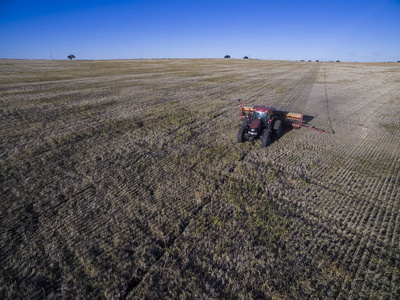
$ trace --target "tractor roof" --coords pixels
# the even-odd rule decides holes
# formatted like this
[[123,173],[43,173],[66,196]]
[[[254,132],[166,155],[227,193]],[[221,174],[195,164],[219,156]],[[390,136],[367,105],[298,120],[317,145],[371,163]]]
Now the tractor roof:
[[273,108],[271,107],[269,107],[257,105],[253,107],[254,111],[259,112],[267,113],[273,110]]

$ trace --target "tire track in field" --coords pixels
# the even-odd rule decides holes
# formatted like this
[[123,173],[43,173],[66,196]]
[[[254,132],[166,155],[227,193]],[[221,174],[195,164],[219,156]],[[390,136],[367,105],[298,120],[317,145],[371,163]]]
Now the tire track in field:
[[[262,98],[263,92],[272,90],[280,87],[284,86],[292,80],[286,75],[290,72],[286,69],[283,69],[273,74],[264,74],[266,73],[260,74],[263,78],[260,78],[260,82],[264,85],[255,91],[253,95],[245,99],[246,102],[251,100],[257,97]],[[272,106],[280,102],[280,98],[276,99],[271,99],[263,100],[261,104],[260,99],[257,104],[261,105]],[[302,65],[303,66],[298,67],[294,70],[290,70],[291,75],[295,74],[297,77],[297,73],[301,73],[306,66]],[[264,78],[264,75],[274,76],[270,80],[271,82],[266,83],[266,81],[270,77]],[[300,77],[303,79],[304,75]]]
[[326,66],[324,66],[324,70],[323,74],[324,78],[324,82],[325,98],[327,114],[328,121],[331,133],[335,133],[333,129],[331,119],[329,105],[329,100],[327,90],[326,72]]
[[294,88],[292,88],[286,93],[281,97],[285,99],[280,105],[279,108],[282,110],[289,110],[303,112],[306,105],[311,92],[312,86],[318,74],[320,68],[320,64],[317,64],[304,76],[300,78],[298,82],[295,84]]

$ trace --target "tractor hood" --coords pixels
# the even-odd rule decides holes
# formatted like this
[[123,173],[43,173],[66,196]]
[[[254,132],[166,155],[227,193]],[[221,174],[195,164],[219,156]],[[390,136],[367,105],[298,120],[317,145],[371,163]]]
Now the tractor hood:
[[259,128],[261,124],[259,123],[261,123],[261,119],[257,119],[253,121],[250,126],[250,129],[257,129]]

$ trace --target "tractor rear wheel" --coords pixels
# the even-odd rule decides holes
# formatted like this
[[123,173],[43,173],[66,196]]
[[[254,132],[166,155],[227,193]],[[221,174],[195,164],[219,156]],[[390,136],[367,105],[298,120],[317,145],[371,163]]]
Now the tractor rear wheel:
[[265,129],[263,130],[262,139],[262,147],[267,147],[270,143],[271,134],[270,130]]
[[281,120],[277,120],[277,122],[276,120],[273,127],[276,139],[279,139],[281,135],[282,125]]
[[245,131],[245,127],[241,126],[239,129],[237,137],[238,143],[243,143],[245,141],[244,137]]

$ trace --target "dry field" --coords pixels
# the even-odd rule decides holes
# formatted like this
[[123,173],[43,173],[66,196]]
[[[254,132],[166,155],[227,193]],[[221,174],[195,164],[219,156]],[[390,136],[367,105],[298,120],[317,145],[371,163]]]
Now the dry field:
[[[0,227],[0,299],[89,299],[158,299],[306,299],[310,298],[339,299],[400,299],[400,64],[368,64],[226,60],[38,61],[0,60],[0,156],[1,178]],[[237,144],[238,116],[238,99],[304,113],[312,117],[309,122],[319,128],[333,130],[336,134],[324,134],[305,129],[286,131],[282,137],[267,148],[261,148],[261,142]]]

